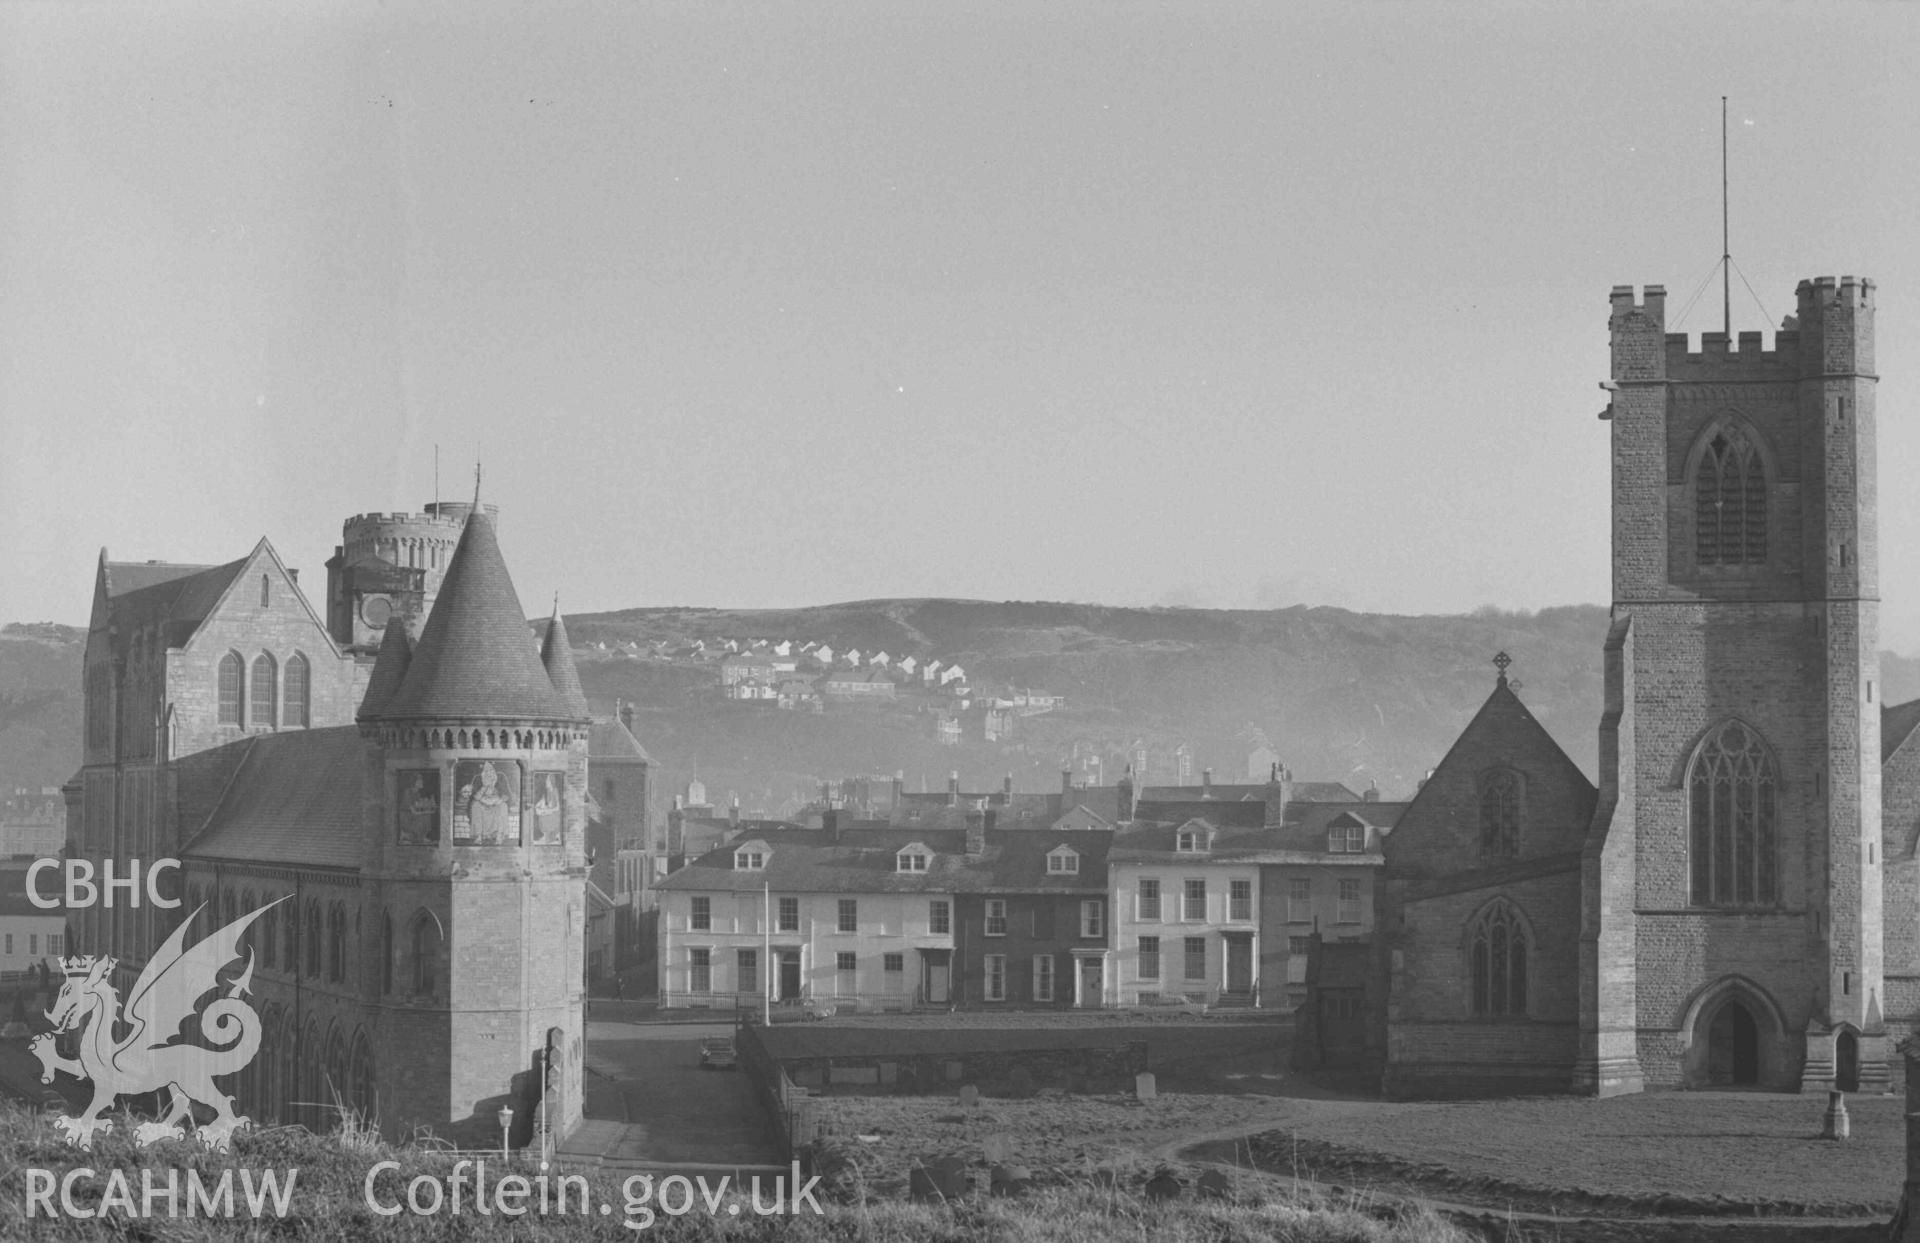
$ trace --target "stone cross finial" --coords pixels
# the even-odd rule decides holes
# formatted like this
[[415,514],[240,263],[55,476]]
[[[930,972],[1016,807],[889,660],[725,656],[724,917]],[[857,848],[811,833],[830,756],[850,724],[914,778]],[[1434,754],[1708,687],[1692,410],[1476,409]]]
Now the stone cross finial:
[[1503,685],[1507,682],[1506,671],[1512,661],[1510,656],[1503,650],[1496,654],[1492,661],[1498,672],[1498,682]]

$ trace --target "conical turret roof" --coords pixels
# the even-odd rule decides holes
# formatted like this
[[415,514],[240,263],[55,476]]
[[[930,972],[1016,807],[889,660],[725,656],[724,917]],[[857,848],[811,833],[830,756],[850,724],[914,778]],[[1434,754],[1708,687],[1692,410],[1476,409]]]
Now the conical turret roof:
[[414,650],[403,683],[379,714],[382,718],[427,719],[506,718],[584,722],[586,713],[574,711],[556,690],[537,653],[488,516],[478,506],[469,517],[427,621]]
[[381,642],[367,688],[356,715],[357,719],[365,720],[378,716],[402,685],[411,660],[413,645],[404,617],[396,615],[390,618]]
[[557,601],[542,646],[541,659],[551,683],[565,705],[576,717],[585,718],[589,717],[589,706],[572,655],[572,650]]

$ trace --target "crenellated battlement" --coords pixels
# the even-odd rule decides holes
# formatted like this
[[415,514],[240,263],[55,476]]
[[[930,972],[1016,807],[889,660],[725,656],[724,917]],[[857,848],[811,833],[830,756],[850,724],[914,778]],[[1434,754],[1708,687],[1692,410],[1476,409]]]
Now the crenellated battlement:
[[1803,321],[1818,310],[1837,308],[1870,309],[1874,306],[1874,282],[1870,279],[1845,275],[1838,278],[1824,276],[1801,281],[1796,290],[1798,313]]
[[1758,331],[1743,331],[1737,334],[1738,349],[1730,348],[1733,343],[1725,332],[1704,332],[1699,335],[1697,349],[1691,333],[1667,333],[1664,338],[1669,374],[1685,368],[1718,367],[1756,371],[1767,368],[1795,368],[1800,355],[1800,335],[1797,329],[1783,328],[1774,333],[1774,348],[1765,348],[1765,334]]
[[1636,301],[1635,288],[1631,285],[1617,285],[1612,288],[1610,295],[1613,316],[1616,320],[1636,311],[1663,323],[1666,292],[1663,284],[1651,284],[1644,287],[1644,301]]

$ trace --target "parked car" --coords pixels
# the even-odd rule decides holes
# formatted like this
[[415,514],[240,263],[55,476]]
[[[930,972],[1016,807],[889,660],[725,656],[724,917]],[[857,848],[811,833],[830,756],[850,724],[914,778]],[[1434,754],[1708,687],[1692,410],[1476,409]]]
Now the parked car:
[[711,1037],[701,1041],[700,1064],[702,1069],[733,1070],[737,1068],[737,1056],[734,1040],[730,1037]]

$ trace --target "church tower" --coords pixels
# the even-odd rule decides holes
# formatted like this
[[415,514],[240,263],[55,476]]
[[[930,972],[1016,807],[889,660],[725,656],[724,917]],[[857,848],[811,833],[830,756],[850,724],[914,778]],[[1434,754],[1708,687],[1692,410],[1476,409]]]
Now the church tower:
[[1616,287],[1611,296],[1611,420],[1613,623],[1607,645],[1600,794],[1583,866],[1581,1049],[1575,1083],[1601,1095],[1651,1086],[1757,1085],[1812,1089],[1848,1079],[1867,1091],[1887,1081],[1881,925],[1878,606],[1872,282],[1824,277],[1799,284],[1796,308],[1765,351],[1760,332],[1702,334],[1699,353],[1664,327],[1664,289]]
[[544,662],[501,557],[489,512],[476,506],[469,512],[417,642],[400,626],[387,626],[357,721],[368,744],[369,788],[382,794],[362,882],[377,890],[389,977],[381,981],[380,1045],[406,1051],[405,1074],[385,1086],[393,1116],[448,1119],[454,1128],[497,1139],[496,1111],[504,1104],[515,1108],[515,1144],[530,1142],[538,1126],[563,1136],[581,1117],[587,761],[589,729],[585,699],[557,616]]

